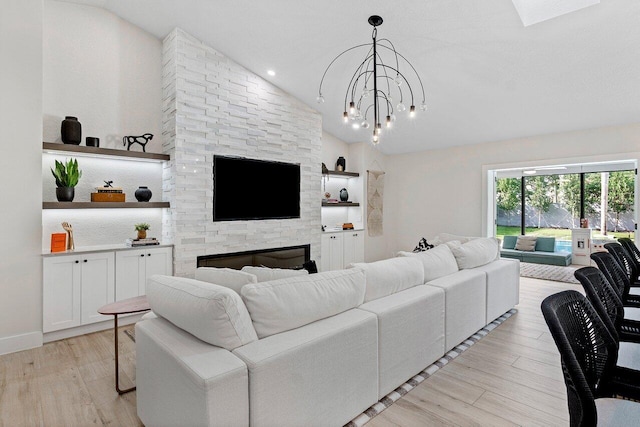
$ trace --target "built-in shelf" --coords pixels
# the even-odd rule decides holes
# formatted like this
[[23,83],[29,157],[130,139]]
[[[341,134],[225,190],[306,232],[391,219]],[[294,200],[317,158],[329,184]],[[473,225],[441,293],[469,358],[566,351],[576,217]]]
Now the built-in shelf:
[[323,201],[322,203],[322,207],[355,207],[360,206],[360,204],[356,202],[345,202],[331,203]]
[[335,176],[339,176],[345,178],[359,177],[359,173],[355,172],[349,172],[341,171],[329,170],[328,172],[323,175]]
[[170,208],[170,202],[42,202],[42,209],[100,209],[119,208],[117,209],[126,208]]
[[109,157],[119,157],[125,159],[155,161],[166,161],[170,160],[170,156],[165,154],[138,152],[124,150],[94,147],[69,144],[43,142],[43,151],[48,152],[57,152],[72,153],[80,155],[102,156]]

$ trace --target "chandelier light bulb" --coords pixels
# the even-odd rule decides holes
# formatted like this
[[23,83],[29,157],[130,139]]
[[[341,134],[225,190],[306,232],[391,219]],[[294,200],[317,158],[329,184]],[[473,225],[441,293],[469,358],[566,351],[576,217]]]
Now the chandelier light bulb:
[[367,98],[369,96],[370,90],[366,87],[364,87],[362,93],[362,98]]
[[316,99],[317,103],[319,104],[323,104],[325,102],[325,98],[321,95],[319,95]]
[[401,102],[397,104],[396,109],[398,112],[402,112],[406,110],[406,106]]
[[391,118],[392,117],[388,116],[386,118],[386,127],[389,128],[391,127]]
[[397,77],[396,75],[395,81],[394,79],[396,85],[399,87],[402,85],[403,81],[403,79],[398,75]]
[[412,117],[416,116],[415,115],[415,106],[413,105],[411,105],[410,108],[409,116]]
[[343,119],[344,123],[348,123],[349,119],[349,116],[347,112],[345,112],[347,111],[343,112]]
[[427,106],[425,102],[423,101],[420,106],[420,110],[423,111],[427,111]]
[[391,117],[391,122],[395,122],[396,121],[396,117],[395,114],[392,114]]
[[374,145],[378,145],[379,141],[379,136],[374,132],[372,139],[372,144]]
[[352,115],[354,115],[356,110],[355,105],[355,104],[352,100],[349,105],[349,113]]
[[367,129],[371,126],[370,125],[368,121],[364,120],[363,122],[362,120],[361,126],[362,128]]

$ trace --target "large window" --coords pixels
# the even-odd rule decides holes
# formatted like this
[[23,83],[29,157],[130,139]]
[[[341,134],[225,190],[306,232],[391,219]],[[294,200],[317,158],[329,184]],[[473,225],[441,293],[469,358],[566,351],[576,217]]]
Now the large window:
[[580,227],[580,219],[586,219],[595,239],[611,239],[619,237],[635,238],[635,170],[619,170],[619,171],[555,174],[537,173],[515,177],[496,178],[496,236],[500,238],[506,235],[532,234],[557,237],[557,250],[570,249],[571,229]]

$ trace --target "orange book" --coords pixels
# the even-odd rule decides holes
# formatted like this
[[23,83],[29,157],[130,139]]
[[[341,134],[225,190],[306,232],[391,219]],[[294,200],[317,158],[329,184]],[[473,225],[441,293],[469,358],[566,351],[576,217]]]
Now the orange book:
[[57,252],[65,252],[67,244],[66,245],[67,233],[52,233],[51,236],[51,249],[50,249],[52,253]]

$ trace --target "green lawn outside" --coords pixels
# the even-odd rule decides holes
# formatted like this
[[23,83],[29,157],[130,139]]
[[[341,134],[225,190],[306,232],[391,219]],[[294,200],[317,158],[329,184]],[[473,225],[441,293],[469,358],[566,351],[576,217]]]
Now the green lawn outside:
[[[528,227],[524,230],[526,234],[549,237],[555,237],[559,240],[571,240],[571,229],[542,228]],[[594,229],[592,233],[594,239],[610,239],[622,237],[628,237],[634,240],[634,232],[610,232],[604,237],[599,231]],[[497,226],[496,237],[501,239],[506,235],[520,235],[520,227],[502,226]]]

